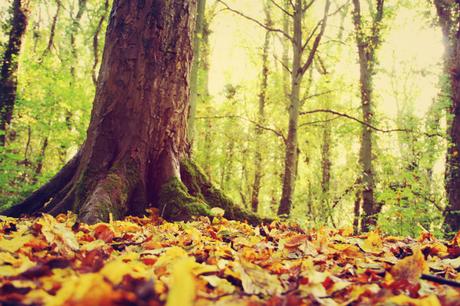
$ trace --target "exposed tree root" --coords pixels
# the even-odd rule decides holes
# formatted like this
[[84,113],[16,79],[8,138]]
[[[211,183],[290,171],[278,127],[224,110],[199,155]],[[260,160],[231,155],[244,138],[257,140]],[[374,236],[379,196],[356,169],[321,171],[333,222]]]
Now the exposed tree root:
[[[91,177],[88,173],[77,179],[76,174],[80,160],[80,154],[77,154],[61,171],[46,184],[21,203],[1,213],[18,218],[21,214],[32,214],[38,212],[43,212],[55,215],[71,210],[77,213],[80,221],[91,224],[108,220],[111,213],[115,219],[123,218],[126,214],[138,214],[144,212],[146,204],[146,192],[138,185],[140,180],[136,165],[125,163],[121,166],[112,167],[108,174]],[[204,173],[193,161],[186,159],[180,163],[180,179],[174,176],[162,186],[152,204],[159,208],[161,214],[165,219],[174,221],[181,220],[189,220],[194,216],[210,216],[212,207],[219,207],[225,210],[225,218],[244,221],[254,224],[272,221],[268,219],[263,219],[251,212],[237,205],[211,183]]]
[[34,192],[22,202],[2,212],[2,214],[14,217],[18,217],[23,214],[32,214],[39,211],[57,195],[58,195],[61,190],[65,189],[66,186],[72,179],[80,162],[81,154],[82,153],[78,152],[50,181]]
[[225,210],[225,217],[228,219],[243,221],[247,221],[253,225],[259,224],[263,222],[270,222],[273,220],[266,218],[262,218],[256,214],[237,205],[219,189],[215,187],[196,163],[189,159],[185,159],[181,161],[180,169],[182,181],[187,188],[190,195],[198,199],[212,207],[219,207]]

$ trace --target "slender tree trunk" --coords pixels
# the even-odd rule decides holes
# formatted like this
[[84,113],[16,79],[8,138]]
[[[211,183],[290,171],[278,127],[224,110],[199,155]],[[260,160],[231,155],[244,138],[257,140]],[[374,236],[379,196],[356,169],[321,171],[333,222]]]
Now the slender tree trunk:
[[46,154],[47,147],[48,147],[49,138],[50,137],[46,136],[43,141],[38,160],[35,170],[34,177],[33,179],[34,183],[37,182],[38,177],[42,174],[43,166]]
[[227,191],[230,190],[230,184],[231,178],[233,175],[233,168],[235,145],[235,140],[233,139],[229,139],[227,145],[225,155],[226,153],[224,164],[225,162],[223,169],[221,187],[222,185],[223,189]]
[[93,36],[93,54],[94,60],[92,68],[92,80],[95,86],[97,83],[97,70],[99,63],[100,52],[99,51],[99,36],[102,30],[103,24],[106,19],[109,12],[109,1],[105,0],[102,9],[95,32]]
[[300,0],[296,0],[293,18],[293,39],[292,43],[293,53],[290,96],[288,134],[286,144],[286,148],[284,164],[285,165],[284,170],[282,194],[280,204],[278,211],[278,215],[289,215],[291,210],[292,202],[292,198],[295,190],[298,143],[297,135],[299,112],[300,114],[300,86],[304,75],[300,73],[302,56],[302,3]]
[[188,137],[191,146],[193,146],[195,123],[196,111],[197,107],[198,87],[198,77],[200,65],[200,58],[201,48],[203,37],[203,27],[205,20],[205,16],[206,0],[197,0],[197,12],[196,25],[193,42],[194,58],[192,65],[190,87],[191,92],[190,101],[190,109],[188,117]]
[[5,146],[7,129],[11,122],[16,99],[17,83],[18,57],[20,53],[22,43],[28,22],[28,0],[14,0],[12,3],[12,10],[11,29],[9,35],[8,42],[2,59],[0,77],[0,146]]
[[[360,82],[361,104],[363,120],[367,125],[372,125],[373,121],[373,88],[372,81],[374,73],[375,59],[375,53],[380,43],[380,32],[381,22],[383,18],[383,8],[384,0],[377,0],[377,10],[373,19],[370,36],[365,34],[361,15],[360,0],[353,0],[353,20],[355,28],[355,33],[358,50],[360,69]],[[361,224],[362,231],[367,231],[377,223],[377,216],[380,211],[380,206],[375,202],[374,195],[375,182],[373,164],[373,136],[372,131],[368,126],[363,126],[361,137],[361,144],[359,160],[362,170],[362,182],[363,186],[362,195],[363,209],[364,215]]]
[[70,29],[70,41],[72,57],[71,65],[70,66],[70,70],[72,78],[75,79],[75,63],[76,63],[78,59],[78,55],[76,43],[76,36],[80,27],[80,21],[86,9],[87,1],[88,0],[78,0],[78,10],[75,16],[71,16],[73,20],[72,25]]
[[62,4],[60,0],[56,0],[56,4],[57,6],[55,14],[53,17],[50,30],[50,33],[47,46],[43,53],[41,57],[38,61],[39,61],[40,64],[46,56],[50,53],[54,45],[54,40],[56,29],[57,24],[60,14],[62,8]]
[[[329,200],[330,191],[331,171],[331,166],[332,164],[330,156],[331,152],[331,141],[332,143],[331,134],[331,126],[330,122],[326,122],[323,131],[322,139],[321,158],[321,167],[322,171],[321,186],[322,195],[321,196],[321,206],[324,208],[330,209]],[[326,115],[326,120],[328,118]]]
[[[282,44],[283,48],[282,58],[283,72],[282,70],[283,89],[286,100],[289,100],[290,91],[289,68],[289,41],[283,38]],[[283,31],[286,33],[290,33],[290,16],[287,14],[283,14]],[[288,12],[291,5],[289,0],[284,0],[284,9]]]
[[360,187],[355,193],[354,210],[353,226],[353,230],[354,234],[358,234],[360,231],[361,211],[362,192]]
[[[252,186],[251,205],[252,212],[257,212],[259,204],[259,195],[263,173],[263,169],[262,144],[262,136],[263,132],[260,127],[256,127],[255,134],[255,148],[254,165],[255,169],[254,178]],[[264,44],[262,52],[262,78],[260,87],[258,109],[258,120],[259,124],[263,125],[265,121],[265,108],[267,96],[269,68],[269,62],[268,60],[270,44],[270,32],[266,30]],[[265,8],[266,19],[265,23],[267,27],[271,27],[271,22],[270,7],[268,4]]]
[[33,52],[36,53],[37,47],[39,41],[41,36],[40,32],[40,28],[42,21],[41,13],[41,9],[39,7],[38,9],[38,15],[37,20],[34,21],[33,26]]
[[445,42],[445,54],[444,73],[449,76],[449,85],[444,87],[444,95],[450,97],[451,103],[448,116],[448,126],[447,133],[450,139],[447,150],[445,179],[448,204],[445,211],[445,224],[448,231],[456,232],[460,230],[460,18],[457,13],[460,9],[460,4],[438,0],[434,0]]
[[[289,97],[290,99],[289,112],[288,135],[286,141],[286,145],[282,194],[278,211],[278,215],[290,216],[292,204],[296,181],[298,158],[298,120],[301,106],[300,95],[302,81],[306,72],[310,69],[316,54],[327,24],[329,9],[331,4],[330,0],[326,0],[324,12],[319,32],[313,40],[313,32],[304,42],[303,35],[303,18],[307,9],[306,4],[301,0],[295,0],[293,3],[293,11],[292,15],[293,31],[291,38],[293,53],[291,69],[291,85]],[[309,50],[308,55],[304,61],[302,59],[306,50]],[[307,46],[310,41],[313,41],[311,47]]]

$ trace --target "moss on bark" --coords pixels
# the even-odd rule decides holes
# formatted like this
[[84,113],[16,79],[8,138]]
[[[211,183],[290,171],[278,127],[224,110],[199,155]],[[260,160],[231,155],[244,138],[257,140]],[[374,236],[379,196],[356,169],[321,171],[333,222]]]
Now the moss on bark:
[[247,221],[251,224],[255,225],[264,222],[269,222],[272,220],[262,218],[255,214],[236,204],[218,188],[214,186],[204,173],[204,171],[195,163],[189,159],[183,159],[181,162],[181,179],[187,189],[188,193],[194,197],[199,199],[208,204],[209,207],[217,207],[222,208],[225,212],[224,218],[236,220]]
[[190,220],[192,216],[210,216],[210,209],[208,205],[198,197],[191,196],[188,192],[187,188],[178,178],[174,177],[162,187],[158,197],[158,207],[162,217],[168,220],[177,221]]

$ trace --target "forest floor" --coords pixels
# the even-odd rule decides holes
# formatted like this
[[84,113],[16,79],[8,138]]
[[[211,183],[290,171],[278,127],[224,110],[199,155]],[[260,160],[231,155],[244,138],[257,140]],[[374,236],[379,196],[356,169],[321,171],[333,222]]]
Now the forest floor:
[[153,212],[147,217],[129,217],[122,221],[113,221],[90,226],[76,223],[75,214],[61,215],[54,218],[48,215],[32,218],[15,219],[0,216],[0,305],[164,305],[177,306],[200,305],[454,305],[460,305],[460,232],[453,241],[440,241],[427,232],[417,239],[396,237],[384,237],[377,232],[354,237],[350,230],[304,230],[296,225],[278,222],[256,227],[243,223],[216,217],[212,220],[203,217],[191,222],[168,223],[164,221]]

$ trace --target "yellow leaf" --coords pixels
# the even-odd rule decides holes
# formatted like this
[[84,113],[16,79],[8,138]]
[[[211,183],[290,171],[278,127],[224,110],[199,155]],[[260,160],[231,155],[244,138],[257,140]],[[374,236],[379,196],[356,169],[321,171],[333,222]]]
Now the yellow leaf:
[[202,276],[202,278],[206,281],[213,287],[217,289],[220,293],[229,294],[233,293],[235,290],[235,288],[230,282],[215,275],[210,275],[208,276]]
[[282,293],[283,289],[279,280],[277,276],[272,274],[268,271],[260,267],[259,266],[243,260],[241,260],[240,263],[235,262],[235,269],[241,279],[243,288],[246,293],[253,294],[258,294],[260,293],[268,295],[278,295]]
[[360,248],[364,251],[368,253],[378,254],[382,253],[383,243],[381,238],[379,234],[378,233],[373,231],[374,232],[369,232],[367,239],[358,243]]
[[425,260],[424,256],[420,250],[421,249],[416,249],[411,257],[409,256],[396,263],[391,270],[391,274],[395,280],[406,280],[409,282],[414,283],[418,282],[422,274],[428,270],[428,265]]
[[108,279],[109,279],[112,284],[117,285],[122,282],[124,275],[130,275],[134,277],[141,277],[146,276],[147,272],[145,265],[140,262],[136,260],[131,261],[127,261],[126,257],[120,257],[115,260],[108,263],[101,269],[100,273]]
[[194,304],[196,289],[195,279],[191,270],[195,267],[196,263],[193,258],[188,257],[181,259],[175,263],[172,269],[172,278],[166,305],[169,306],[191,306]]
[[15,253],[16,252],[23,247],[25,243],[29,242],[33,237],[32,235],[23,235],[25,236],[15,237],[11,239],[6,239],[4,238],[0,240],[0,249],[11,253]]
[[170,264],[180,258],[186,257],[188,256],[187,252],[183,249],[179,247],[175,246],[168,248],[159,258],[157,262],[155,263],[154,268],[158,268],[166,266]]
[[41,230],[46,239],[48,243],[56,243],[59,248],[67,248],[73,251],[79,250],[79,244],[74,234],[65,224],[59,223],[51,216],[47,214],[45,214],[38,220],[38,224],[43,225]]
[[433,295],[428,296],[424,298],[419,299],[411,298],[405,295],[399,295],[390,298],[386,301],[397,305],[402,305],[423,306],[441,306],[441,304],[437,296]]
[[101,274],[91,273],[87,274],[84,274],[77,278],[68,279],[54,297],[50,298],[46,306],[73,305],[108,305],[107,301],[111,300],[112,293],[112,289],[110,285],[105,282]]

